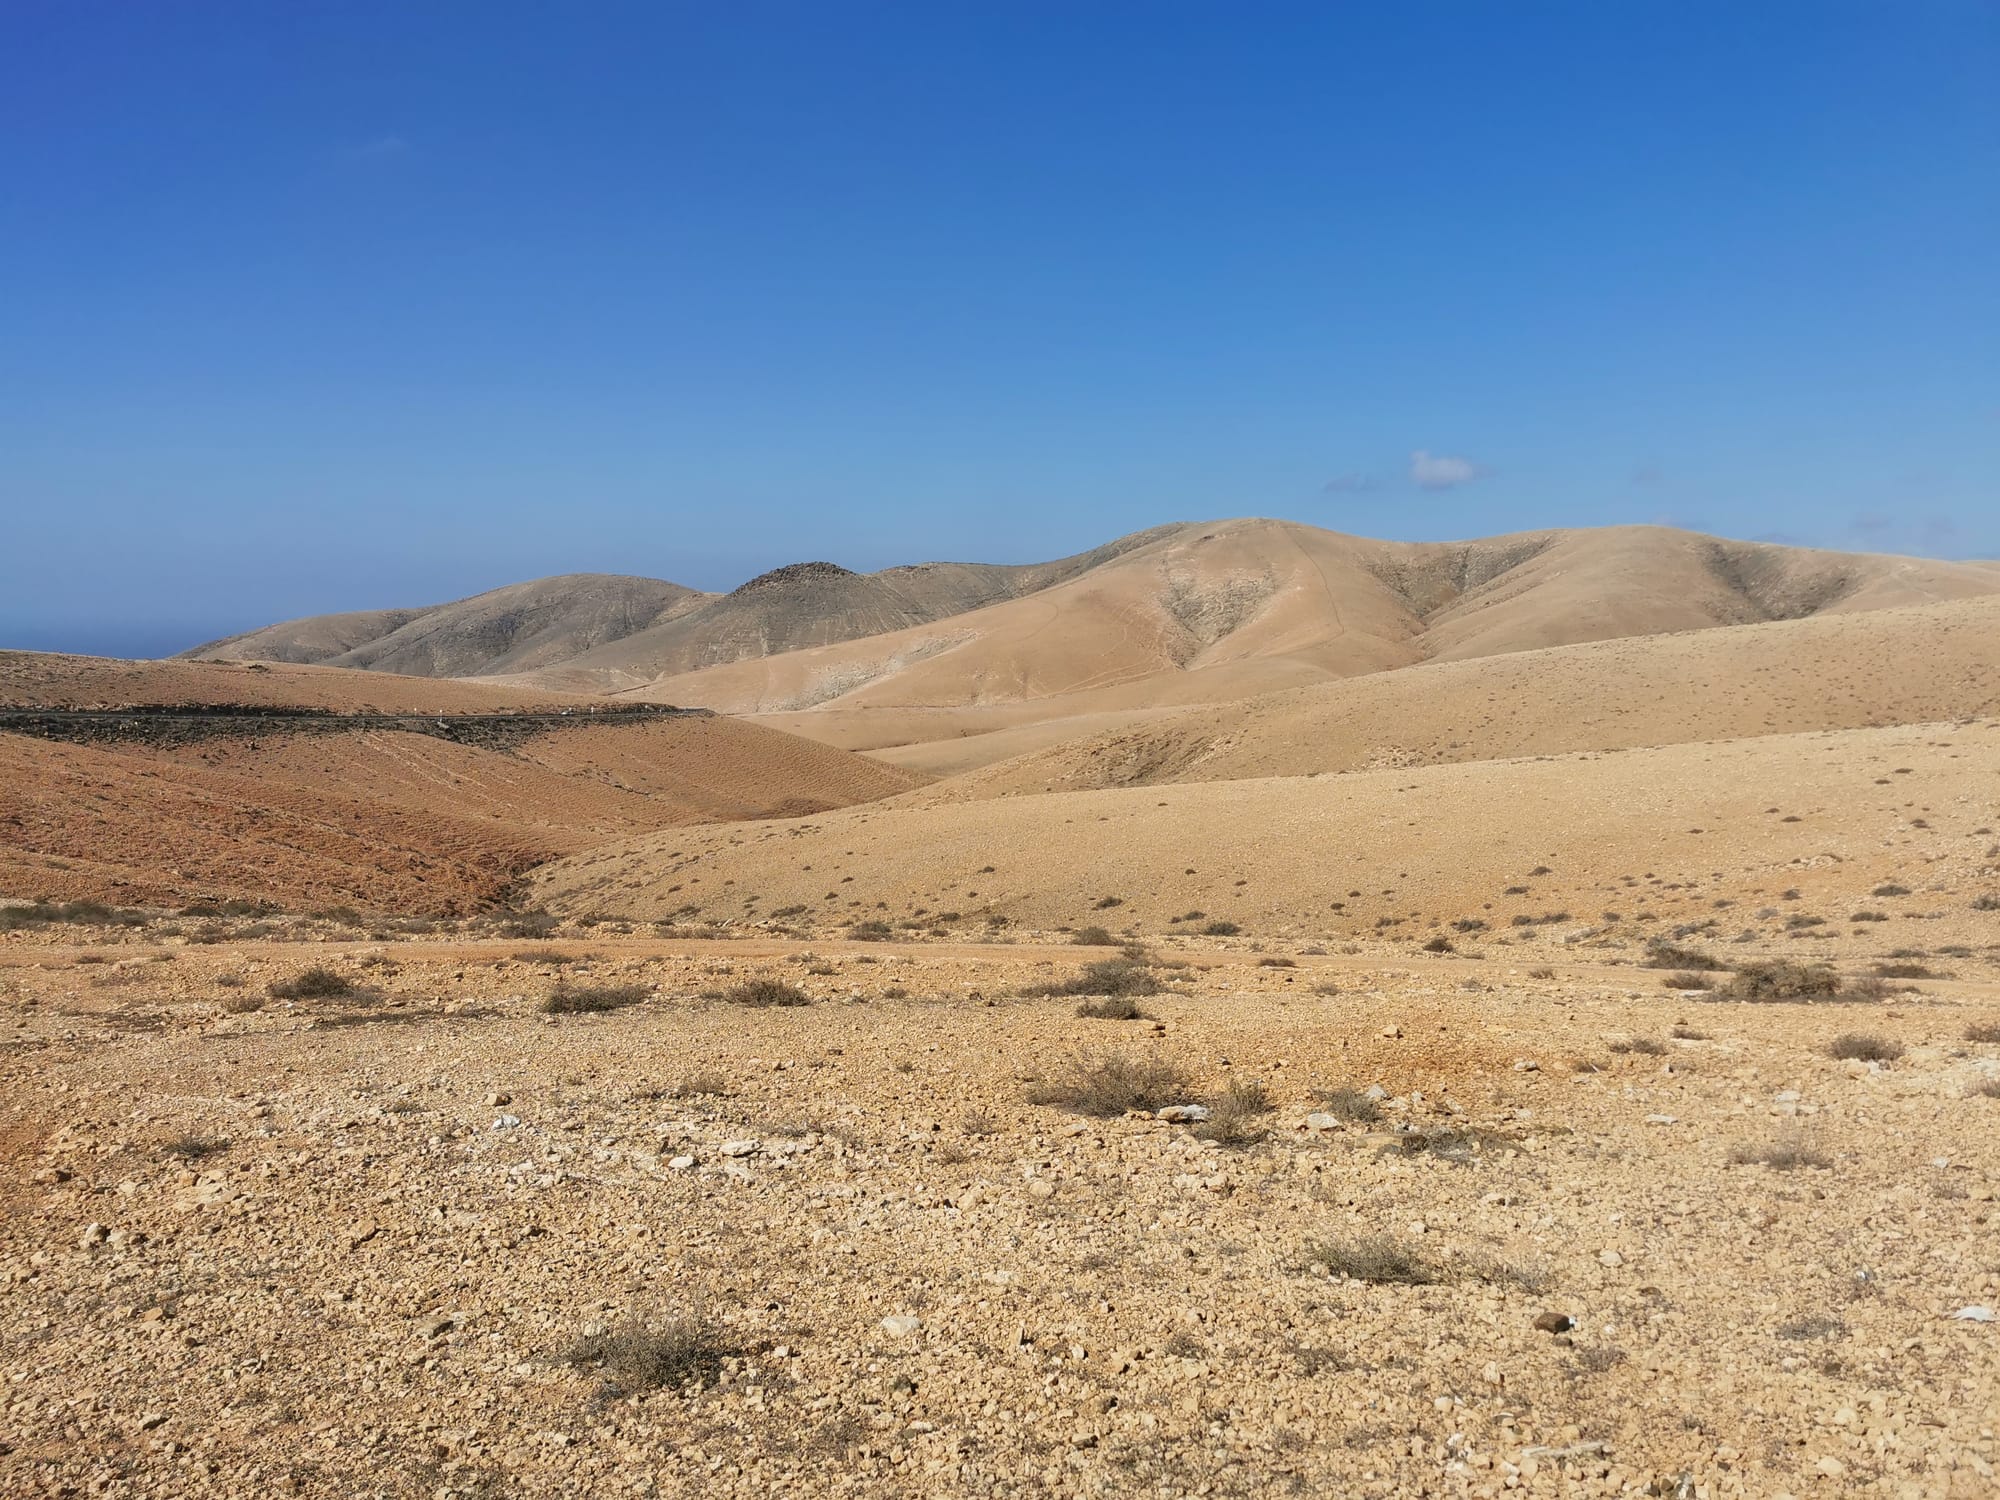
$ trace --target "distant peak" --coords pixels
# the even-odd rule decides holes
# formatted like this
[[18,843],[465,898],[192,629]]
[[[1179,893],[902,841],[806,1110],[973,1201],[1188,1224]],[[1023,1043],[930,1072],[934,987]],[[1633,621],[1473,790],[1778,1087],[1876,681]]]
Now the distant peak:
[[827,561],[810,561],[786,565],[773,569],[746,582],[732,592],[737,596],[764,589],[792,583],[836,579],[856,576],[853,571]]

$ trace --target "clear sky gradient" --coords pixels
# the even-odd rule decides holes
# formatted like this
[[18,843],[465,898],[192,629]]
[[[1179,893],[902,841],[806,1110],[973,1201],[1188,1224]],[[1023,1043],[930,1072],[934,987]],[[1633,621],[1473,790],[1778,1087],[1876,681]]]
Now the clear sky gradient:
[[1962,556],[2000,553],[2000,4],[1979,0],[1303,4],[1088,0],[532,3],[0,0],[0,644],[151,655],[288,615],[436,601],[555,571],[632,571],[718,589],[786,561],[1039,560],[1167,520],[1267,513],[1371,535],[1428,539],[1647,520],[1838,547]]

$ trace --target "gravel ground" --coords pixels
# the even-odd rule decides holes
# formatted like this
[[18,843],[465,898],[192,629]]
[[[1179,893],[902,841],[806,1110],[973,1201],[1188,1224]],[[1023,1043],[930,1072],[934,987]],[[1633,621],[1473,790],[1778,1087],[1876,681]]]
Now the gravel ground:
[[[1019,997],[1096,955],[1050,946],[641,942],[174,945],[69,932],[0,940],[0,1493],[100,1495],[1866,1495],[1966,1497],[2000,1494],[2000,1325],[1954,1314],[2000,1302],[2000,1045],[1966,1039],[2000,1017],[1990,960],[1875,1004],[1744,1005],[1662,990],[1657,974],[1512,952],[1483,963],[1164,942],[1137,1020],[1080,1019],[1074,998]],[[1206,1125],[1135,1111],[1096,1118],[1028,1100],[1104,1050],[1185,1073],[1158,1101],[1215,1107]],[[607,1012],[549,1015],[540,1006],[555,986],[636,988]],[[812,1003],[754,1008],[714,995],[757,975],[796,984]],[[285,1001],[266,992],[317,961],[359,992]],[[1901,1044],[1889,1061],[1836,1060],[1828,1046],[1849,1031]],[[1274,1105],[1216,1133],[1259,1084]]]

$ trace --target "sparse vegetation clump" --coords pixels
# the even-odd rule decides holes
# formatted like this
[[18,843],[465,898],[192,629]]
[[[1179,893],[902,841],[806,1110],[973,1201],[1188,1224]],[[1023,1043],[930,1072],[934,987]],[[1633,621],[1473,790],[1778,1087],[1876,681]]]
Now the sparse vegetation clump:
[[1943,979],[1951,976],[1931,969],[1920,963],[1900,961],[1877,963],[1874,967],[1874,974],[1881,979]]
[[1375,1099],[1362,1089],[1343,1084],[1321,1088],[1315,1091],[1315,1097],[1322,1111],[1350,1123],[1372,1123],[1380,1119],[1380,1109]]
[[1743,1143],[1731,1148],[1728,1159],[1731,1165],[1762,1165],[1778,1171],[1791,1171],[1806,1168],[1829,1170],[1833,1165],[1833,1158],[1799,1131],[1790,1131],[1760,1143]]
[[756,1007],[793,1007],[811,1005],[811,996],[799,988],[783,980],[767,976],[759,976],[721,991],[720,998],[730,1003]]
[[1158,994],[1163,986],[1156,973],[1144,962],[1123,956],[1095,961],[1086,965],[1081,973],[1070,978],[1027,987],[1020,991],[1023,997],[1036,998],[1079,996],[1140,996]]
[[679,1100],[706,1097],[721,1097],[729,1092],[729,1083],[725,1075],[715,1071],[697,1071],[681,1078],[663,1092],[663,1097]]
[[878,920],[870,920],[852,924],[847,930],[846,935],[850,940],[872,942],[890,941],[894,936],[894,929],[886,922]]
[[635,1319],[581,1339],[564,1355],[567,1364],[599,1372],[620,1393],[630,1395],[663,1388],[682,1389],[714,1382],[729,1354],[717,1329],[699,1312],[653,1322]]
[[1220,1094],[1211,1101],[1209,1119],[1195,1124],[1194,1133],[1199,1137],[1227,1145],[1246,1145],[1263,1138],[1266,1133],[1263,1118],[1271,1113],[1274,1107],[1262,1082],[1251,1078],[1233,1078]]
[[1118,946],[1119,940],[1103,926],[1087,926],[1074,931],[1071,941],[1074,945],[1107,947]]
[[1033,1104],[1060,1108],[1103,1119],[1136,1110],[1151,1112],[1171,1104],[1186,1102],[1190,1093],[1186,1077],[1179,1068],[1167,1060],[1113,1051],[1073,1058],[1029,1089],[1028,1100]]
[[1113,995],[1084,1000],[1077,1008],[1077,1016],[1084,1018],[1124,1021],[1146,1019],[1146,1014],[1134,999],[1126,995]]
[[271,998],[291,1000],[346,997],[355,993],[356,986],[348,977],[326,966],[316,964],[287,979],[272,981],[267,988]]
[[608,1012],[639,1003],[651,995],[650,987],[640,983],[617,985],[576,986],[560,983],[541,1003],[541,1010],[548,1014],[574,1014]]
[[94,901],[58,902],[39,901],[22,905],[0,906],[0,931],[12,931],[53,924],[140,927],[153,920],[146,913],[130,909],[116,908]]
[[1828,1045],[1828,1055],[1837,1060],[1885,1062],[1897,1060],[1904,1055],[1905,1047],[1892,1039],[1872,1034],[1848,1032],[1835,1037]]
[[539,910],[506,914],[499,918],[497,930],[502,937],[518,939],[533,939],[546,938],[558,928],[560,920],[549,912]]
[[1819,964],[1801,964],[1786,960],[1750,962],[1740,967],[1729,982],[1715,992],[1723,998],[1754,1002],[1800,1002],[1829,1001],[1838,997],[1841,987],[1840,977],[1828,966]]
[[1661,982],[1664,988],[1680,991],[1705,991],[1715,989],[1716,980],[1708,972],[1679,971],[1664,976]]
[[1303,1250],[1308,1264],[1324,1264],[1332,1275],[1374,1284],[1435,1285],[1445,1279],[1440,1269],[1415,1250],[1386,1235],[1372,1235],[1353,1238],[1324,1238],[1308,1241]]
[[[1713,972],[1725,970],[1729,967],[1726,963],[1700,950],[1679,946],[1665,939],[1656,939],[1648,943],[1646,956],[1641,962],[1644,967],[1700,972]],[[1708,986],[1675,986],[1692,988]]]
[[1980,1044],[2000,1044],[2000,1022],[1976,1022],[1968,1025],[1965,1032],[1965,1039],[1969,1042]]
[[1233,921],[1223,920],[1216,920],[1206,923],[1202,930],[1204,936],[1232,936],[1239,935],[1242,930],[1241,926]]
[[164,1154],[189,1163],[226,1152],[232,1143],[225,1138],[207,1137],[189,1131],[169,1141],[161,1148]]
[[1652,1056],[1664,1055],[1668,1050],[1667,1046],[1659,1040],[1648,1037],[1637,1037],[1611,1042],[1608,1049],[1615,1054],[1638,1054]]

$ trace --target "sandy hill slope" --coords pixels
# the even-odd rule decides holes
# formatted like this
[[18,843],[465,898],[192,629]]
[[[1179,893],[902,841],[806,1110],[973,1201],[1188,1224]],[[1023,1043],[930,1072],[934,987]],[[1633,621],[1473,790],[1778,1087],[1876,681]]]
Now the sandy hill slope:
[[304,663],[428,676],[496,676],[541,673],[534,684],[591,692],[622,689],[712,664],[893,631],[1047,588],[1176,528],[1169,526],[1119,539],[1076,556],[1038,564],[923,563],[862,575],[829,562],[804,562],[773,569],[725,595],[710,595],[657,579],[580,573],[540,579],[427,608],[325,615],[289,621],[193,648],[184,658]]
[[526,670],[563,661],[591,648],[638,632],[700,605],[708,596],[666,581],[615,575],[577,574],[552,577],[508,586],[447,604],[425,608],[307,617],[199,646],[183,655],[193,658],[307,663],[426,676],[471,676]]
[[[0,731],[0,896],[147,902],[248,895],[286,904],[346,904],[373,911],[453,912],[493,903],[531,865],[620,836],[694,822],[763,818],[833,808],[906,790],[921,778],[837,749],[724,717],[689,715],[634,722],[592,718],[581,700],[573,722],[515,733],[501,747],[462,743],[388,727],[301,728],[266,719],[240,732],[177,743],[171,736],[83,745]],[[320,668],[249,668],[199,663],[127,663],[11,652],[0,658],[0,703],[42,708],[206,703],[430,714],[487,714],[525,707],[519,691]]]
[[[1377,770],[1338,776],[1207,782],[938,803],[925,793],[800,821],[643,837],[542,868],[531,878],[534,897],[555,909],[743,921],[803,905],[823,920],[901,920],[944,911],[1039,928],[1093,923],[1146,936],[1226,918],[1254,935],[1331,938],[1402,931],[1419,939],[1468,921],[1502,937],[1543,929],[1621,926],[1635,944],[1675,923],[1795,944],[1802,954],[1837,946],[1853,911],[1878,909],[1915,943],[2000,942],[2000,915],[1972,905],[2000,884],[1994,829],[2000,814],[2000,720],[1673,745],[1625,752]],[[1873,894],[1892,883],[1906,895]]]
[[307,665],[170,660],[138,660],[0,650],[0,708],[88,709],[171,704],[230,704],[317,709],[340,713],[493,713],[536,707],[582,707],[598,701],[585,695],[514,685],[402,676]]
[[[2000,568],[1736,543],[1651,526],[1533,533],[1460,544],[1386,544],[1285,522],[1244,520],[1178,529],[1042,592],[910,629],[658,679],[642,695],[736,712],[791,713],[788,730],[819,733],[805,714],[833,715],[826,737],[851,748],[870,748],[1043,720],[1229,699],[1440,660],[1459,660],[1562,644],[1832,614],[2000,593]],[[851,716],[866,712],[880,721],[874,736]]]
[[1170,526],[1125,537],[1076,556],[1031,566],[930,562],[861,575],[829,562],[798,563],[775,569],[678,617],[599,648],[583,652],[554,668],[533,674],[526,680],[592,691],[618,691],[644,687],[674,675],[921,627],[1002,601],[1029,597],[1180,529]]
[[[1101,732],[1043,745],[1030,744],[1032,731],[1010,730],[964,740],[941,740],[882,758],[939,772],[981,763],[986,754],[1016,754],[958,778],[938,794],[967,797],[1164,782],[1341,772],[1384,766],[1429,764],[2000,715],[2000,596],[1919,607],[1830,615],[1733,628],[1593,642],[1477,659],[1434,663],[1221,705],[1133,715]],[[1065,725],[1038,726],[1052,742]]]

